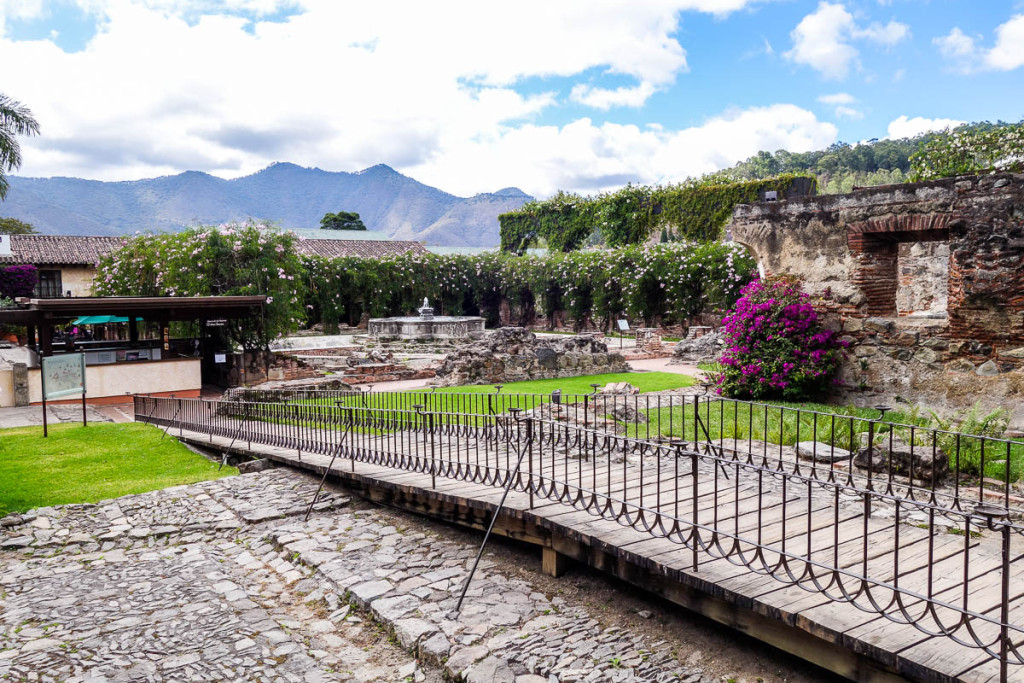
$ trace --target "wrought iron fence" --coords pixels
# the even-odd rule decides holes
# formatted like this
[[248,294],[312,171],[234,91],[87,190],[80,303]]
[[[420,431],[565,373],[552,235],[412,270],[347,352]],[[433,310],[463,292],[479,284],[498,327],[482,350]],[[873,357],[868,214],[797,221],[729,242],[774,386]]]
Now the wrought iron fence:
[[699,572],[707,562],[726,562],[885,618],[987,653],[1000,662],[1004,679],[1009,666],[1024,664],[1024,594],[1010,589],[1024,578],[1024,556],[1013,554],[1024,532],[1024,512],[1012,484],[1024,458],[1024,442],[864,417],[699,396],[651,396],[478,394],[407,392],[365,394],[344,392],[325,396],[302,393],[265,400],[135,399],[136,420],[186,432],[246,442],[346,458],[351,469],[365,463],[430,475],[432,487],[440,477],[511,489],[528,495],[531,508],[538,499],[555,502],[623,525],[688,550],[688,570]]

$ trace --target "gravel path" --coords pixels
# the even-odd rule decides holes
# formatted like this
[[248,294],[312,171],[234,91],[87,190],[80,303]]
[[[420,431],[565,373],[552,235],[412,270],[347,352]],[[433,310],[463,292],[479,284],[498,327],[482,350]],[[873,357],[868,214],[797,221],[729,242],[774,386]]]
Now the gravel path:
[[301,517],[317,483],[305,474],[279,469],[84,505],[44,508],[0,521],[0,681],[440,681],[443,675],[481,682],[537,683],[618,681],[823,680],[822,673],[683,614],[664,604],[582,570],[569,580],[541,576],[531,550],[499,543],[481,565],[459,618],[450,614],[480,537],[351,500],[336,490],[324,493],[307,523]]

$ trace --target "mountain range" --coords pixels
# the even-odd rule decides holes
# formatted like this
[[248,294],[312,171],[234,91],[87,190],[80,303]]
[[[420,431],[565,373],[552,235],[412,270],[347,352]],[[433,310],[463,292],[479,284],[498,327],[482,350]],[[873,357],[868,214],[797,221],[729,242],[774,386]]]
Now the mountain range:
[[251,218],[272,221],[284,228],[317,228],[325,212],[357,211],[369,230],[384,232],[393,239],[414,240],[441,246],[494,247],[500,243],[497,216],[522,205],[533,198],[514,187],[463,199],[417,181],[381,164],[354,173],[334,172],[277,162],[252,175],[228,180],[197,171],[138,181],[109,182],[62,177],[46,178],[10,177],[10,192],[0,207],[0,214],[30,223],[42,234],[107,235],[130,234],[136,231],[175,231],[191,225],[211,225]]

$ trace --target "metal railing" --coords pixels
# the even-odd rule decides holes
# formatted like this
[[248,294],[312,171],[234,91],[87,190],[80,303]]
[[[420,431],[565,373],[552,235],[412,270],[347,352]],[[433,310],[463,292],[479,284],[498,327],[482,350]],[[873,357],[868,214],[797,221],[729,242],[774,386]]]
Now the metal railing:
[[[1024,664],[1024,595],[1010,590],[1024,579],[1024,556],[1013,554],[1024,532],[1023,511],[1010,482],[1024,458],[1024,443],[855,416],[697,396],[557,396],[404,392],[367,394],[341,392],[332,396],[296,394],[286,402],[135,397],[136,419],[172,429],[246,442],[346,458],[353,470],[360,462],[429,475],[434,487],[439,477],[502,487],[528,495],[530,508],[539,500],[557,502],[670,542],[687,553],[686,570],[700,572],[707,563],[723,561],[914,628],[987,653],[1000,662],[1004,680],[1009,666]],[[811,442],[802,458],[791,445],[802,441]],[[969,478],[959,471],[968,466],[978,473]]]

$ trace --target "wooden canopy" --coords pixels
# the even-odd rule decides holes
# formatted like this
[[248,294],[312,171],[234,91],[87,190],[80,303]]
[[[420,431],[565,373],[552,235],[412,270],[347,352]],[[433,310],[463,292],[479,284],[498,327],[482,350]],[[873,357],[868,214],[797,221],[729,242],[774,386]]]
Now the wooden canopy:
[[168,322],[219,319],[238,319],[260,314],[266,302],[265,295],[247,296],[165,297],[72,297],[47,299],[17,298],[18,308],[0,310],[0,323],[24,325],[30,328],[30,341],[34,336],[34,328],[39,328],[41,349],[44,356],[51,355],[52,330],[55,325],[61,325],[83,316],[118,316],[128,318],[132,340],[137,339],[136,321],[141,319],[159,322],[164,328]]

